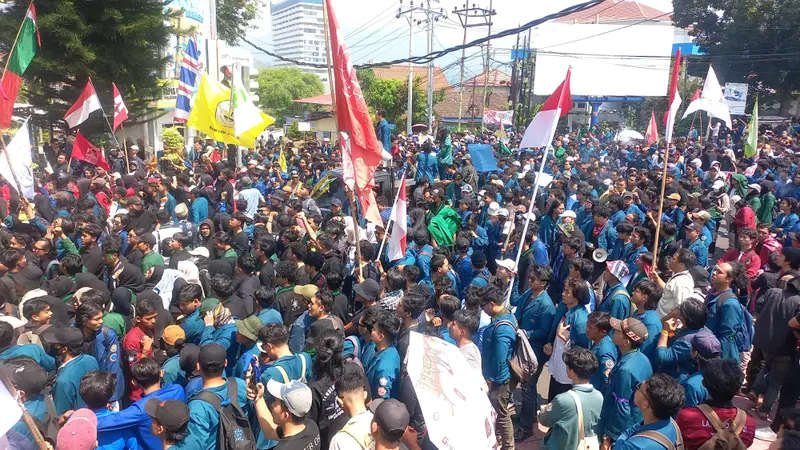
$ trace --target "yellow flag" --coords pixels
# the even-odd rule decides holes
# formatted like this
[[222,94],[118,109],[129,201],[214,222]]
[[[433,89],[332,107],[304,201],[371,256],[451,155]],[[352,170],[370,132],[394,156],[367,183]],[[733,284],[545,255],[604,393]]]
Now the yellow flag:
[[279,154],[279,163],[280,167],[283,172],[287,172],[287,163],[285,155],[284,150],[282,147]]
[[204,74],[200,82],[194,105],[190,114],[187,125],[205,133],[209,137],[225,143],[239,145],[244,147],[253,148],[256,140],[266,127],[275,122],[275,119],[264,113],[259,111],[262,120],[260,124],[241,134],[237,138],[234,133],[234,123],[232,110],[230,102],[231,96],[229,89],[218,82],[211,80]]

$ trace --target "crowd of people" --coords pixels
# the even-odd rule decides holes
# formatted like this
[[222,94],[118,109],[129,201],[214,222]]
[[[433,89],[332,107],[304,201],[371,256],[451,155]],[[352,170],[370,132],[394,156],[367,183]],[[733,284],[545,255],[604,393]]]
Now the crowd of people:
[[[343,165],[336,142],[262,139],[238,161],[237,151],[198,138],[184,153],[182,167],[133,146],[109,151],[109,171],[70,158],[71,141],[50,141],[54,171],[37,179],[34,198],[21,199],[13,180],[0,179],[0,372],[33,420],[21,420],[3,437],[10,449],[36,449],[35,435],[42,435],[55,449],[246,449],[313,450],[446,448],[447,442],[435,442],[406,369],[412,331],[435,337],[457,346],[493,406],[498,447],[506,450],[532,438],[548,449],[651,449],[748,448],[757,437],[780,449],[800,449],[798,396],[800,311],[800,176],[791,129],[764,132],[756,158],[744,157],[741,136],[725,132],[711,142],[682,137],[671,145],[616,142],[612,131],[590,128],[557,134],[551,151],[520,148],[513,130],[501,139],[491,131],[450,133],[442,127],[434,136],[393,136],[379,111],[376,135],[393,159],[384,170],[408,183],[407,246],[403,257],[389,261],[386,243],[394,191],[377,193],[383,224],[366,223],[336,169]],[[539,369],[523,378],[509,362],[526,335]],[[499,170],[484,172],[473,166],[468,144],[491,144]],[[538,188],[536,175],[543,158],[552,182]],[[753,403],[745,412],[731,402],[740,392]],[[543,373],[549,374],[547,393],[538,391]],[[755,416],[772,423],[756,430]]]

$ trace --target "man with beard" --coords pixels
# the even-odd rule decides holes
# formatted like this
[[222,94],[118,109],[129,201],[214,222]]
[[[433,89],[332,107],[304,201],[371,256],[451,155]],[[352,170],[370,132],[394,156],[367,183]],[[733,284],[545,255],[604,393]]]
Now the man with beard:
[[136,229],[142,228],[146,232],[151,232],[155,229],[156,219],[155,214],[151,211],[145,209],[141,198],[135,196],[127,197],[127,202],[131,224],[131,228]]

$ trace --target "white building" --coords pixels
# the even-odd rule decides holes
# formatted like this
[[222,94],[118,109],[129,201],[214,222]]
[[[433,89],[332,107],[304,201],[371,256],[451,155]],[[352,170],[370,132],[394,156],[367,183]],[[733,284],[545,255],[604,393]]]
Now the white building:
[[[270,5],[271,28],[274,50],[277,55],[307,63],[326,64],[325,53],[325,35],[322,0],[283,0]],[[275,66],[282,67],[295,67],[307,72],[315,73],[320,77],[327,90],[328,82],[328,74],[326,68],[299,67],[294,64],[283,61],[275,60]]]

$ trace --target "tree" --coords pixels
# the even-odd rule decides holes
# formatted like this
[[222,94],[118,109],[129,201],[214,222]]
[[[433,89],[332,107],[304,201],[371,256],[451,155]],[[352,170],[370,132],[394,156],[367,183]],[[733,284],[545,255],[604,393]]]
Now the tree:
[[252,26],[253,21],[259,17],[259,10],[269,5],[261,0],[216,0],[217,24],[218,37],[231,45],[236,45],[240,39]]
[[[751,92],[758,92],[762,100],[769,99],[780,101],[779,115],[787,115],[794,90],[800,88],[800,57],[785,54],[797,36],[796,26],[791,26],[800,20],[800,0],[765,1],[751,0],[674,0],[673,20],[676,26],[690,29],[690,33],[703,51],[707,52],[719,77],[726,81],[748,82]],[[706,68],[693,64],[694,68],[702,70],[698,75],[705,76]]]
[[258,78],[258,91],[260,106],[266,112],[276,118],[277,122],[282,123],[284,116],[290,115],[293,110],[293,100],[321,95],[324,93],[324,85],[318,76],[312,73],[304,73],[295,68],[270,68],[259,71]]
[[[386,120],[391,123],[396,123],[398,129],[405,129],[405,117],[407,113],[408,85],[408,80],[384,79],[376,78],[372,69],[361,69],[357,74],[366,102],[372,113],[382,108],[386,113]],[[412,87],[412,123],[427,123],[427,94],[422,84],[422,80],[419,76],[414,79]],[[433,92],[433,104],[435,105],[444,98],[444,90]]]
[[[162,0],[36,0],[37,19],[42,45],[24,76],[26,91],[22,93],[32,105],[47,112],[46,121],[52,123],[61,120],[66,112],[77,99],[90,77],[106,111],[110,114],[113,107],[111,83],[115,82],[122,92],[132,119],[142,118],[156,112],[150,105],[162,95],[161,79],[167,59],[159,53],[166,48],[171,29],[166,23]],[[0,14],[0,53],[10,49],[28,5],[28,1],[12,0],[7,10]],[[103,120],[89,120],[86,127],[91,131],[106,126]]]
[[[666,95],[661,97],[646,97],[645,102],[633,104],[629,110],[631,116],[629,121],[626,125],[644,134],[648,126],[651,116],[651,112],[655,112],[660,137],[665,136],[665,126],[662,119],[668,105],[668,98]],[[686,78],[680,77],[678,84],[678,90],[682,100],[681,106],[676,116],[676,122],[674,132],[675,136],[686,135],[690,127],[694,116],[689,116],[685,120],[681,120],[684,112],[690,103],[695,91],[700,88],[701,92],[704,79],[699,77],[687,76]]]

